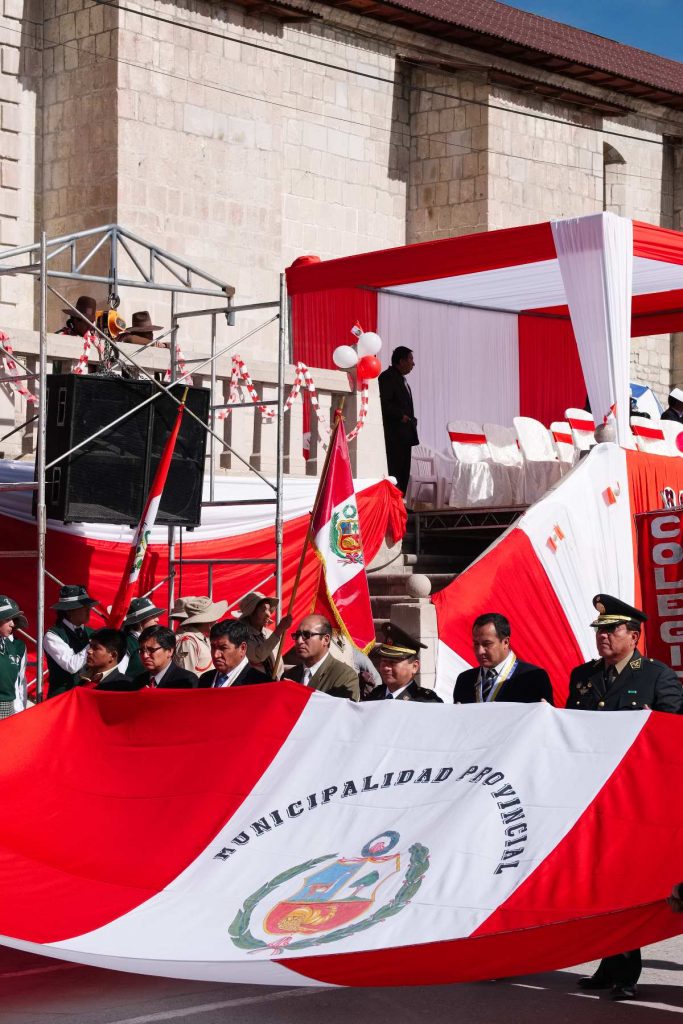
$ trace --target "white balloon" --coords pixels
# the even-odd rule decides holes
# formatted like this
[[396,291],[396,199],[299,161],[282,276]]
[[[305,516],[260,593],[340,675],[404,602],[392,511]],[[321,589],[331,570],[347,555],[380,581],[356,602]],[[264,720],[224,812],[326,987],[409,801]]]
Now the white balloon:
[[357,345],[357,349],[359,356],[372,355],[376,355],[380,352],[382,345],[381,337],[373,332],[365,332],[360,335]]
[[342,345],[335,348],[333,355],[333,360],[336,366],[341,369],[346,370],[353,368],[358,363],[358,355],[355,349],[348,345]]

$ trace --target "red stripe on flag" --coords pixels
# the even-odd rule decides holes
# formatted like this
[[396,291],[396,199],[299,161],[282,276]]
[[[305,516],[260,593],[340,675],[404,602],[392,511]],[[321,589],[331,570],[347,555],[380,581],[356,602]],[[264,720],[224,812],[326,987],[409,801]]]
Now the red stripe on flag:
[[467,444],[477,444],[479,445],[486,444],[487,440],[485,434],[476,434],[462,433],[453,431],[449,431],[449,437],[452,442]]
[[[166,887],[208,846],[255,786],[294,728],[313,691],[291,682],[267,685],[268,700],[254,702],[252,686],[215,690],[148,690],[131,693],[110,693],[76,689],[2,723],[3,756],[0,762],[3,807],[0,823],[0,934],[27,941],[55,943],[102,926],[135,908]],[[201,765],[197,763],[198,738],[201,742]],[[122,843],[132,855],[121,855]]]
[[[560,602],[527,535],[521,529],[514,529],[506,535],[504,542],[494,545],[451,584],[433,597],[437,615],[439,638],[470,664],[474,664],[471,634],[472,622],[481,611],[492,607],[508,617],[512,625],[514,649],[520,658],[545,668],[551,677],[556,705],[562,705],[566,699],[568,687],[567,667],[578,664],[585,660]],[[553,622],[553,645],[548,645],[538,623]]]

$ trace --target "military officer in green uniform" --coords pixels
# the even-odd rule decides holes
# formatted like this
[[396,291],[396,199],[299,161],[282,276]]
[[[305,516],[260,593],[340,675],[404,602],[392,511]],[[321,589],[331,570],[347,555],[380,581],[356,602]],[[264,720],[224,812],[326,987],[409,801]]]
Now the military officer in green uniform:
[[160,616],[164,610],[154,605],[149,597],[139,597],[132,600],[123,623],[123,630],[126,639],[127,657],[123,659],[119,667],[121,671],[133,679],[145,670],[139,655],[139,637],[143,630],[151,626],[158,625]]
[[0,718],[7,718],[26,707],[26,646],[22,639],[15,635],[15,628],[25,628],[27,624],[26,618],[15,601],[5,595],[0,595]]
[[[599,615],[591,624],[596,631],[596,642],[599,658],[575,668],[571,674],[566,708],[599,711],[642,710],[646,708],[677,714],[683,703],[683,689],[674,672],[664,663],[644,657],[637,648],[642,626],[647,617],[643,612],[610,595],[599,594],[592,601]],[[594,975],[580,979],[578,983],[582,989],[610,989],[614,1000],[634,1000],[642,965],[640,949],[602,959]]]
[[434,690],[420,686],[415,678],[420,668],[419,651],[427,647],[394,624],[386,624],[384,632],[384,640],[373,649],[373,657],[379,657],[378,669],[383,682],[362,697],[362,701],[398,700],[431,703],[444,703]]
[[43,643],[49,672],[48,698],[65,693],[81,683],[81,676],[85,667],[89,640],[92,630],[87,626],[92,606],[98,602],[89,596],[85,587],[81,585],[65,585],[60,588],[59,600],[51,606],[57,613],[57,622],[45,632]]

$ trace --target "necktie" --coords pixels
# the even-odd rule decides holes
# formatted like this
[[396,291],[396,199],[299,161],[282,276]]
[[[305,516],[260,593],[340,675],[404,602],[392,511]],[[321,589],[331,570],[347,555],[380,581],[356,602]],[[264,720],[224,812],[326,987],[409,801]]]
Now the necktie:
[[491,668],[485,672],[482,684],[482,700],[486,701],[493,687],[496,676],[495,670]]
[[87,639],[87,635],[83,627],[79,627],[75,629],[75,634],[76,638],[79,642],[83,642]]
[[387,690],[385,696],[384,700],[394,700],[393,695],[391,691]]
[[219,688],[223,686],[226,682],[228,678],[228,675],[224,673],[218,673],[215,679],[214,686],[215,688]]
[[303,673],[302,682],[305,687],[310,687],[312,678],[312,674],[309,668],[306,668]]
[[614,679],[615,671],[614,666],[609,666],[605,668],[603,674],[603,678],[605,690],[606,692],[610,687]]

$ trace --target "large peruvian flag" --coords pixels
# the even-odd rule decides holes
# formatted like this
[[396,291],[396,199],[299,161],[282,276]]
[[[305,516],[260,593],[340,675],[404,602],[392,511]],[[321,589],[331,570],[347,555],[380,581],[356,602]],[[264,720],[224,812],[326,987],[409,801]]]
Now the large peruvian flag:
[[329,609],[336,623],[357,648],[366,653],[374,646],[375,633],[370,601],[357,504],[343,419],[339,416],[332,438],[311,523],[311,533],[314,547],[323,567],[319,604]]
[[177,977],[270,984],[417,985],[486,979],[560,968],[651,943],[683,931],[683,915],[670,912],[664,898],[683,873],[683,805],[672,794],[683,769],[683,722],[676,716],[647,711],[606,715],[556,709],[547,704],[431,705],[397,701],[355,704],[288,682],[219,690],[108,692],[78,689],[0,723],[0,943],[97,966]]

